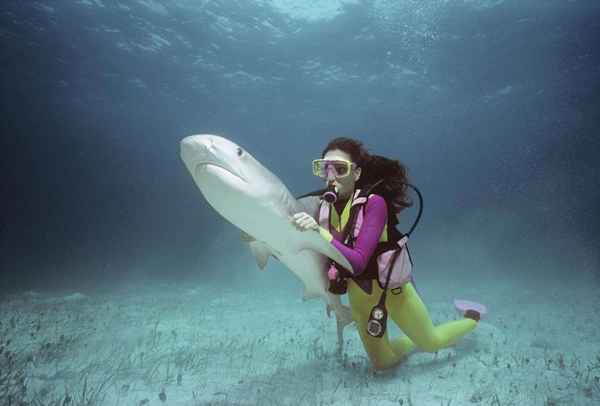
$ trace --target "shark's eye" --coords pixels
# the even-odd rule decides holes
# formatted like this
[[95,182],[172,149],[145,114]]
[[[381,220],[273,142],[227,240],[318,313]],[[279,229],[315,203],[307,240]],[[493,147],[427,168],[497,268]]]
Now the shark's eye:
[[241,147],[238,147],[237,150],[238,157],[239,156],[241,157],[242,156],[244,151],[243,150]]

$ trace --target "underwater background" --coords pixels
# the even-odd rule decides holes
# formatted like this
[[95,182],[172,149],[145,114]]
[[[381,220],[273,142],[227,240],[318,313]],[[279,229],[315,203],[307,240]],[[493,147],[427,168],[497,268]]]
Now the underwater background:
[[[600,401],[600,70],[600,2],[589,0],[162,0],[4,0],[0,6],[1,116],[0,357],[0,404],[236,404],[595,405]],[[335,359],[335,321],[327,318],[322,301],[302,302],[300,282],[276,260],[260,271],[237,230],[206,202],[179,157],[179,141],[187,135],[220,134],[239,144],[276,175],[297,196],[323,186],[309,166],[330,139],[341,135],[360,139],[371,152],[400,160],[425,197],[424,215],[410,242],[417,285],[435,323],[453,318],[452,298],[463,296],[486,303],[490,312],[476,331],[455,348],[417,355],[385,377],[374,375],[355,331],[347,332],[348,346],[343,361]],[[408,228],[417,212],[413,207],[402,212],[400,228]]]

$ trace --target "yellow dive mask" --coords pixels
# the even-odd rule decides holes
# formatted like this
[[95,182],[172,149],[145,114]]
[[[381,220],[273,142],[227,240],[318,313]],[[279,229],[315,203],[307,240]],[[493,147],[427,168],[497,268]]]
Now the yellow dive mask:
[[316,159],[312,161],[312,169],[314,175],[322,178],[327,179],[330,173],[337,178],[342,178],[348,176],[351,172],[357,165],[349,161],[343,160]]

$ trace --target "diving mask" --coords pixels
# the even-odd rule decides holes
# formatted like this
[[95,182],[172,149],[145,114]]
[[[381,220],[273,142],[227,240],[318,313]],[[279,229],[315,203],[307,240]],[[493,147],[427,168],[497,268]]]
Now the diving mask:
[[318,159],[312,160],[312,166],[313,174],[322,178],[327,179],[330,177],[338,178],[342,178],[348,176],[355,167],[356,165],[350,161],[342,160]]

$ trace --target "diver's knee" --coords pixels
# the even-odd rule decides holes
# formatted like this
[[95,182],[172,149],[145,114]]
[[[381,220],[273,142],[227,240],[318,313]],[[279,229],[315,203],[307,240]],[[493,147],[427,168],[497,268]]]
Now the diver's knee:
[[397,366],[403,361],[405,357],[401,357],[399,356],[386,359],[385,361],[378,358],[369,356],[369,359],[371,363],[372,368],[377,371],[381,371],[389,369]]
[[387,363],[385,362],[379,357],[367,351],[367,354],[371,365],[373,369],[378,370],[382,370],[386,369],[387,365]]

